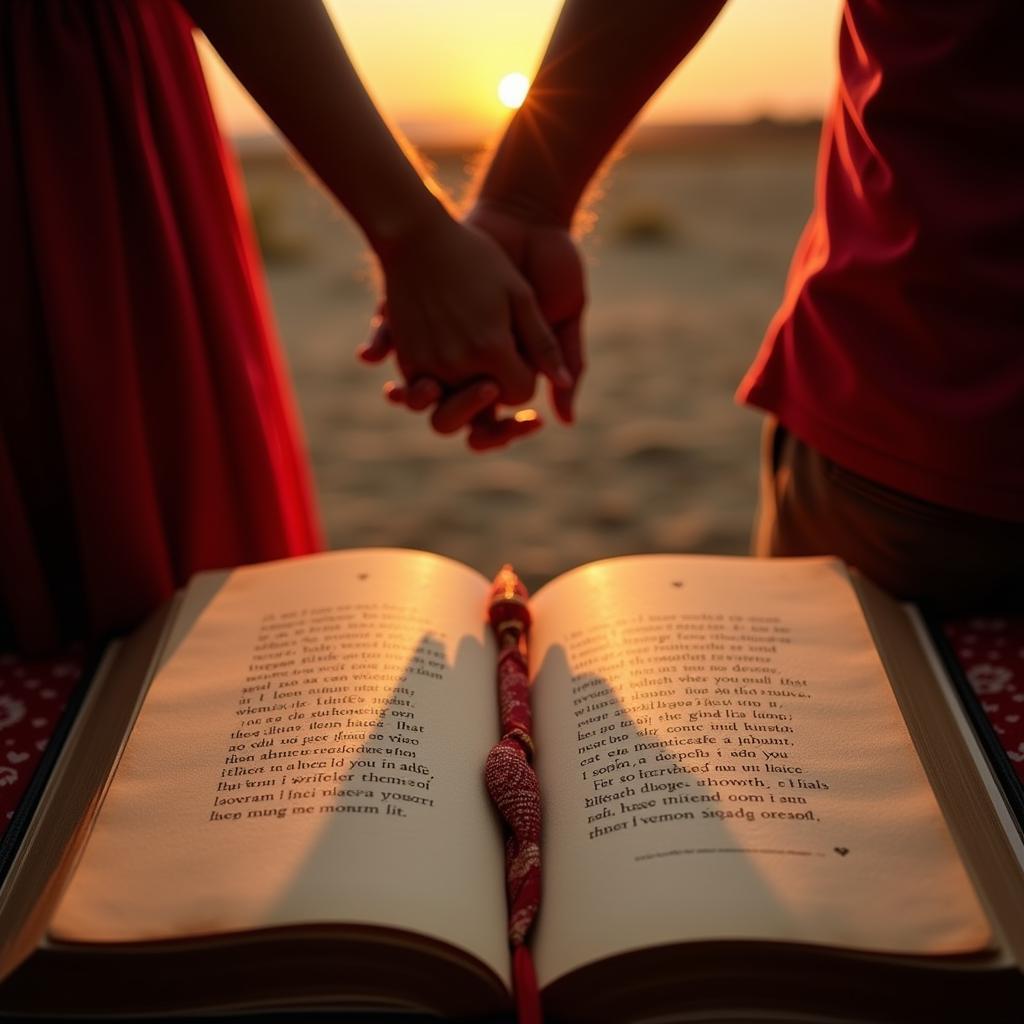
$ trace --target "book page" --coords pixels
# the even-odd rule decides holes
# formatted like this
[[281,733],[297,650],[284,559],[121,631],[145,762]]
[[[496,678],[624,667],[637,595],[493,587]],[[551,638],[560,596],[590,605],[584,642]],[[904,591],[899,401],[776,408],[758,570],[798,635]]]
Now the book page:
[[579,569],[545,587],[535,598],[531,649],[539,772],[545,802],[544,845],[545,896],[535,948],[542,985],[587,962],[636,948],[690,940],[778,940],[905,954],[950,954],[981,950],[990,941],[989,929],[928,785],[843,566],[830,559],[757,560],[653,555],[607,561]]
[[[482,765],[498,731],[493,644],[485,623],[488,583],[475,572],[448,560],[420,552],[363,549],[244,568],[229,575],[152,683],[78,869],[52,923],[51,936],[70,942],[118,942],[176,938],[305,923],[362,923],[422,932],[470,951],[508,979],[502,840],[482,782]],[[210,599],[201,579],[193,601]]]

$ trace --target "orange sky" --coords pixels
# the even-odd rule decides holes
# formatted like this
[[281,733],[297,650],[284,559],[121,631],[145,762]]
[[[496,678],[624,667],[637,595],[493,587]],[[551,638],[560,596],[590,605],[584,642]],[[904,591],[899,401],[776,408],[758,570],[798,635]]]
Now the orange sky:
[[[383,111],[414,135],[468,137],[493,132],[507,114],[495,94],[499,78],[511,71],[533,72],[560,6],[560,0],[326,0],[353,59]],[[765,114],[793,116],[821,113],[831,88],[835,56],[835,34],[841,0],[732,0],[703,42],[656,97],[645,116],[656,121],[737,120]],[[247,133],[263,129],[266,121],[215,57],[207,51],[204,56],[217,108],[229,133]]]

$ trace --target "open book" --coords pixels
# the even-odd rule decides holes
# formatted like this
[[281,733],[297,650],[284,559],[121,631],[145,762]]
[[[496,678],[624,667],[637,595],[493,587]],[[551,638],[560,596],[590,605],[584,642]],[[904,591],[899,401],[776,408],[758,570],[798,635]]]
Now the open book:
[[[533,597],[530,654],[538,770],[544,801],[544,895],[532,950],[547,1013],[559,1021],[670,1019],[928,1019],[983,1004],[990,1022],[1018,996],[1024,945],[1024,895],[1019,850],[907,612],[827,559],[759,560],[688,556],[639,556],[589,564],[554,580]],[[508,1013],[511,1006],[501,831],[482,783],[482,765],[498,731],[494,643],[484,623],[490,582],[465,566],[419,551],[354,550],[198,576],[165,614],[112,652],[99,673],[0,899],[1,1007],[6,1012],[131,1014],[316,1007],[430,1012],[472,1018]]]

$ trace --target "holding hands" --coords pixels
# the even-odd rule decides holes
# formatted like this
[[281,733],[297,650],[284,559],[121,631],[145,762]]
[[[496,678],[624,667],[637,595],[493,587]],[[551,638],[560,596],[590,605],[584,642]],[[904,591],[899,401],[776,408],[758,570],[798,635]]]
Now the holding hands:
[[[553,404],[560,419],[571,423],[573,399],[582,369],[580,319],[585,300],[581,262],[567,229],[591,180],[634,117],[713,21],[725,0],[646,0],[641,18],[634,7],[619,0],[566,0],[526,100],[512,119],[486,173],[477,203],[464,221],[464,228],[494,240],[517,271],[516,288],[525,280],[534,291],[529,303],[520,292],[510,292],[503,322],[500,304],[492,304],[485,319],[473,321],[484,309],[475,305],[488,273],[502,279],[490,259],[471,266],[465,281],[446,280],[454,289],[442,304],[467,333],[461,345],[441,339],[449,328],[438,320],[418,326],[431,337],[413,358],[415,324],[400,325],[398,298],[413,282],[389,276],[386,313],[405,382],[392,387],[389,397],[419,410],[434,404],[433,426],[450,432],[468,425],[471,447],[495,447],[536,428],[536,424],[499,419],[489,399],[509,404],[524,395],[523,372],[545,374],[553,385]],[[378,336],[365,352],[370,359],[384,358],[391,342]],[[420,250],[417,268],[426,275],[435,258],[434,250]],[[426,354],[426,348],[444,345],[445,357],[438,362]],[[538,311],[547,328],[543,335],[535,315]],[[478,334],[488,322],[495,333]],[[563,384],[563,368],[572,380]]]
[[532,222],[497,204],[480,201],[460,225],[446,216],[378,253],[385,278],[386,295],[372,339],[359,355],[368,362],[378,362],[393,353],[405,383],[391,383],[387,398],[419,412],[432,407],[431,424],[439,433],[450,434],[468,427],[467,443],[476,450],[498,447],[535,431],[542,423],[533,413],[499,419],[497,405],[518,406],[533,398],[537,373],[549,380],[553,407],[562,422],[571,422],[573,397],[582,369],[580,319],[584,303],[583,272],[579,255],[566,229]]
[[355,221],[376,253],[385,277],[385,295],[376,332],[362,353],[365,359],[377,362],[393,352],[404,381],[391,395],[418,410],[434,406],[432,425],[447,434],[468,426],[470,443],[479,449],[503,444],[540,426],[535,416],[498,420],[497,405],[517,406],[532,398],[538,372],[550,380],[559,414],[568,419],[579,365],[578,322],[563,311],[583,302],[565,301],[546,280],[554,261],[543,249],[559,254],[581,295],[578,258],[565,231],[543,230],[481,206],[460,224],[437,197],[439,191],[391,132],[363,87],[337,36],[321,0],[296,0],[284,6],[275,0],[183,0],[187,9],[246,87]]
[[634,116],[711,23],[724,0],[646,0],[643,17],[619,0],[566,0],[526,102],[513,118],[490,163],[476,204],[462,223],[453,219],[379,114],[349,60],[321,0],[181,1],[252,95],[356,222],[377,254],[386,280],[379,325],[362,355],[373,362],[394,354],[403,380],[391,389],[390,398],[420,411],[431,407],[433,428],[447,434],[467,427],[472,448],[497,447],[538,428],[536,416],[500,419],[496,409],[530,400],[538,373],[548,378],[558,418],[571,423],[574,396],[582,370],[580,323],[584,300],[582,264],[567,229],[589,183]]

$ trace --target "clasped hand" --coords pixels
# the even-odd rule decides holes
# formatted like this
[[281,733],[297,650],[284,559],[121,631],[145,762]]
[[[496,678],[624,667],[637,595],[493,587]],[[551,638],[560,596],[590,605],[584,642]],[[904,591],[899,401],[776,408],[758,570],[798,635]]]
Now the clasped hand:
[[393,354],[403,380],[387,385],[387,398],[417,411],[431,410],[431,426],[442,435],[468,428],[467,443],[478,450],[502,446],[541,427],[539,417],[501,416],[499,406],[520,406],[533,398],[538,374],[550,381],[552,406],[561,421],[572,422],[574,398],[583,368],[580,322],[585,301],[582,263],[566,229],[538,223],[492,204],[478,203],[461,223],[445,214],[378,251],[386,290],[370,341],[359,354],[367,362],[378,362]]

